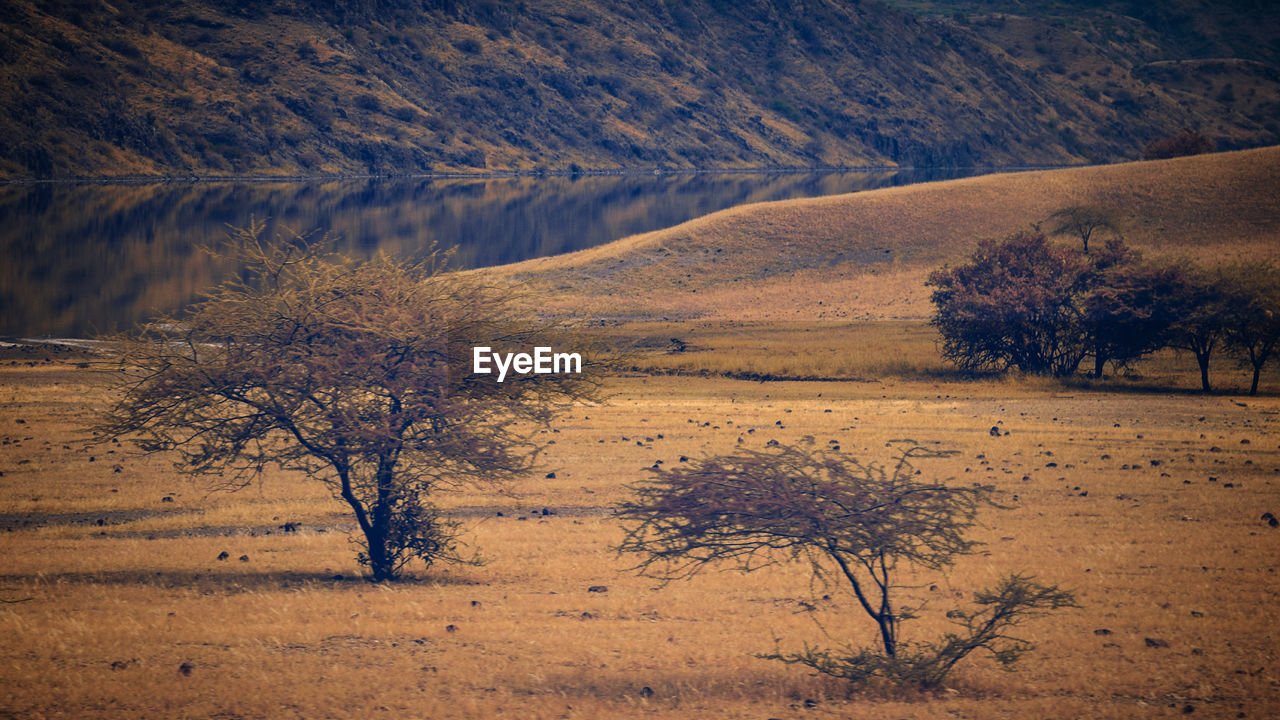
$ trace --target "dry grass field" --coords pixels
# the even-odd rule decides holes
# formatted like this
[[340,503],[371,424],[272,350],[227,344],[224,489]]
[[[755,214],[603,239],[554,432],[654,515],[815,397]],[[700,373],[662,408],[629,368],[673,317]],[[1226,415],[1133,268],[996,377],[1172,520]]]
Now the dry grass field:
[[[89,411],[105,402],[99,371],[56,362],[0,371],[0,509],[0,633],[0,713],[12,717],[672,717],[1162,717],[1194,710],[1198,716],[1265,718],[1280,712],[1277,646],[1280,532],[1259,519],[1280,509],[1280,399],[1071,388],[1037,381],[752,382],[719,378],[639,376],[613,380],[609,404],[582,408],[555,424],[542,475],[500,493],[480,491],[442,498],[466,524],[468,541],[487,561],[483,566],[436,570],[403,584],[381,588],[359,580],[340,507],[318,484],[282,473],[237,494],[216,494],[175,474],[160,458],[142,458],[122,447],[84,447],[80,429]],[[610,549],[622,536],[607,509],[652,465],[744,447],[764,448],[768,442],[838,444],[861,457],[889,459],[892,444],[908,440],[961,453],[923,467],[937,477],[994,483],[1011,509],[984,514],[984,553],[961,562],[948,577],[923,576],[914,595],[930,603],[910,635],[918,639],[944,630],[939,618],[958,597],[1017,569],[1074,589],[1083,607],[1025,625],[1024,636],[1040,645],[1011,675],[980,659],[968,663],[936,694],[878,690],[851,695],[838,684],[752,655],[844,640],[871,642],[871,629],[849,597],[810,586],[801,569],[785,566],[753,574],[715,573],[665,587],[634,575]]]
[[[0,718],[90,717],[113,718],[1031,718],[1280,717],[1280,532],[1261,516],[1280,512],[1280,373],[1266,374],[1261,397],[1241,397],[1244,373],[1223,360],[1214,367],[1223,395],[1200,395],[1189,358],[1160,355],[1131,376],[1064,383],[1035,378],[961,379],[937,358],[914,276],[968,248],[971,236],[1002,233],[1058,206],[1058,199],[1000,189],[1040,180],[1082,189],[1119,176],[1140,195],[1155,181],[1129,166],[1008,176],[787,205],[744,208],[602,250],[516,269],[562,313],[610,312],[600,333],[633,346],[637,368],[608,381],[608,402],[573,409],[548,431],[542,470],[506,488],[473,488],[440,498],[485,564],[432,570],[387,587],[361,581],[343,506],[313,479],[279,471],[239,493],[216,493],[177,474],[165,458],[141,456],[127,445],[88,446],[83,428],[108,401],[109,373],[90,358],[40,347],[0,349],[0,688]],[[958,452],[920,468],[936,478],[995,484],[1008,508],[984,511],[979,537],[987,544],[947,573],[907,578],[926,612],[906,630],[907,640],[927,640],[947,630],[944,612],[1007,572],[1021,571],[1074,590],[1082,607],[1033,621],[1020,630],[1039,647],[1008,674],[983,657],[966,660],[936,693],[878,687],[859,692],[755,654],[872,641],[873,627],[848,595],[812,583],[803,568],[783,564],[754,573],[714,572],[666,586],[638,575],[611,549],[623,536],[610,510],[653,467],[741,448],[765,449],[773,442],[827,446],[886,462],[904,442]],[[1164,231],[1129,234],[1142,247],[1214,254],[1273,251],[1279,229],[1274,204],[1231,174],[1203,185],[1205,197],[1242,196],[1240,204],[1215,216],[1198,199],[1164,205]],[[741,238],[787,236],[820,255],[820,214],[840,233],[873,209],[893,219],[865,243],[914,257],[881,264],[897,292],[853,299],[841,289],[879,279],[855,257],[823,269],[802,254],[746,252]],[[672,290],[670,267],[713,252],[672,244],[722,242],[735,274],[792,261],[787,274],[758,273],[744,290],[698,263],[698,288]],[[1220,162],[1274,184],[1278,150],[1145,165],[1156,174]],[[643,286],[626,313],[600,305],[624,285]],[[602,268],[642,257],[653,272],[609,275]],[[695,230],[734,226],[733,242]],[[771,282],[792,291],[761,300]],[[831,301],[844,315],[822,316]],[[1144,218],[1160,213],[1135,201]]]

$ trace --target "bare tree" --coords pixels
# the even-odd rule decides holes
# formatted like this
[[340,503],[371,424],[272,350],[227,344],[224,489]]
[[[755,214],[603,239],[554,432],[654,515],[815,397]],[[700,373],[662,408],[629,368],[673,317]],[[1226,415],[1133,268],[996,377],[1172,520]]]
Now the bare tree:
[[976,649],[986,649],[1002,664],[1010,664],[1031,645],[1008,635],[1006,630],[1031,615],[1075,604],[1070,593],[1014,574],[997,588],[976,595],[978,610],[952,612],[965,631],[947,636],[938,644],[904,642],[900,626],[921,608],[902,605],[897,575],[904,566],[942,571],[961,555],[972,553],[979,543],[965,537],[982,506],[993,504],[991,486],[958,487],[917,477],[913,461],[950,454],[917,447],[906,448],[891,465],[865,464],[844,453],[783,446],[775,452],[747,451],[693,462],[684,467],[656,470],[654,479],[635,485],[635,498],[621,505],[617,514],[630,525],[619,550],[644,556],[637,569],[667,579],[690,576],[713,562],[732,562],[745,572],[784,560],[805,562],[817,578],[845,586],[878,629],[879,646],[840,654],[808,649],[796,655],[772,654],[764,657],[803,664],[823,673],[858,682],[877,676],[929,685],[939,684],[955,663]]
[[548,328],[533,326],[507,298],[469,278],[444,272],[438,256],[415,265],[381,257],[365,263],[309,250],[304,238],[265,239],[263,225],[254,224],[236,234],[234,247],[245,268],[240,278],[219,286],[181,317],[165,317],[122,339],[120,400],[103,415],[95,430],[102,439],[132,436],[147,450],[173,452],[179,468],[228,489],[243,487],[270,466],[299,470],[327,485],[350,509],[360,527],[363,549],[358,558],[374,581],[394,580],[408,561],[457,561],[455,525],[442,518],[431,499],[437,492],[470,480],[502,483],[528,471],[540,447],[534,433],[567,405],[593,396],[595,386],[588,375],[532,374],[497,382],[492,375],[473,375],[470,366],[472,346],[525,347],[551,344]]
[[1049,220],[1054,221],[1050,231],[1050,235],[1072,235],[1081,238],[1084,253],[1089,254],[1089,242],[1098,231],[1108,231],[1116,237],[1120,237],[1120,228],[1118,219],[1108,210],[1093,206],[1082,206],[1078,205],[1060,209],[1050,215]]

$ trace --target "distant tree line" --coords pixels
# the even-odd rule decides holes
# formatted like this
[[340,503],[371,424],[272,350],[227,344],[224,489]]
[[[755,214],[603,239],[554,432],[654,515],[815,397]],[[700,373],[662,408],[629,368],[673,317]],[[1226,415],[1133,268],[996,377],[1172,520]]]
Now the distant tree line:
[[1213,152],[1217,149],[1212,141],[1197,130],[1190,128],[1184,128],[1179,133],[1153,141],[1144,146],[1144,159],[1150,160],[1174,158]]
[[[1197,359],[1203,391],[1211,391],[1210,361],[1224,353],[1253,368],[1250,394],[1257,394],[1262,369],[1273,356],[1280,339],[1280,277],[1274,264],[1262,262],[1206,268],[1185,260],[1147,260],[1126,244],[1110,223],[1111,232],[1103,247],[1075,246],[1052,242],[1038,227],[1000,239],[984,239],[964,264],[938,269],[929,276],[935,313],[932,322],[942,335],[941,354],[965,371],[1018,371],[1062,377],[1075,375],[1084,361],[1092,359],[1092,376],[1101,377],[1107,365],[1120,370],[1165,347],[1189,352]],[[1055,214],[1063,230],[1067,215],[1077,220],[1090,209],[1075,208]]]

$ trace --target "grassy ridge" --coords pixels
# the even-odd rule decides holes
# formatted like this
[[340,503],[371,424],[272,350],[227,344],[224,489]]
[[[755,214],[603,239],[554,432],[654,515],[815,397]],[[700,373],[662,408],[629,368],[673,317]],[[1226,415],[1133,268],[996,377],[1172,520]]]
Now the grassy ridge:
[[1280,195],[1280,147],[1168,160],[994,175],[829,197],[740,206],[669,228],[571,254],[528,261],[488,271],[547,294],[544,311],[577,317],[586,315],[618,320],[705,319],[741,321],[834,321],[926,318],[930,312],[923,280],[929,270],[964,256],[979,237],[1003,235],[1043,220],[1056,209],[1079,203],[1109,208],[1125,221],[1124,235],[1132,245],[1152,255],[1186,255],[1214,262],[1280,255],[1280,216],[1274,200]]

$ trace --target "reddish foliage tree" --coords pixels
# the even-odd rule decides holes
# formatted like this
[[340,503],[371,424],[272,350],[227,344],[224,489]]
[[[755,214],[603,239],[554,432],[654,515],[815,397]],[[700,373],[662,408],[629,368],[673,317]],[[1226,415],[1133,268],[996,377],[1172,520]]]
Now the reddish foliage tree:
[[1198,131],[1190,128],[1185,128],[1177,134],[1148,143],[1144,149],[1144,158],[1149,160],[1158,159],[1165,159],[1213,152],[1215,148],[1214,143]]
[[1073,374],[1089,351],[1080,337],[1078,296],[1091,268],[1081,251],[1052,244],[1039,232],[1022,232],[1001,240],[983,239],[967,263],[934,271],[928,278],[936,311],[932,322],[942,335],[942,355],[967,371],[1018,369],[1030,373],[1051,373],[1058,376]]

